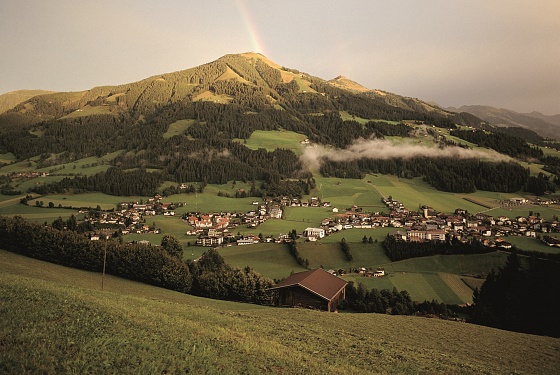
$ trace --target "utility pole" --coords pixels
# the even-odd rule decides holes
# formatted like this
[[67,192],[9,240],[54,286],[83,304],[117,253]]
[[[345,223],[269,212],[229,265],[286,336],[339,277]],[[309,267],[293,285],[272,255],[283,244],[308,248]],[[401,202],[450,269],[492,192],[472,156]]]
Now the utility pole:
[[103,263],[102,280],[102,291],[104,288],[104,278],[106,266],[107,245],[107,235],[105,235],[105,241],[104,252]]

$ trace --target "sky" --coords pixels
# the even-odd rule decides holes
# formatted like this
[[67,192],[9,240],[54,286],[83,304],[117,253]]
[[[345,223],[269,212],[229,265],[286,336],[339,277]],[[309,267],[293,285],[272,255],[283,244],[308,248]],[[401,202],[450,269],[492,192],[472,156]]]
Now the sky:
[[370,89],[378,89],[437,103],[442,106],[487,105],[523,112],[539,111],[547,115],[560,114],[560,0],[365,0],[361,1],[299,0],[270,1],[264,0],[211,0],[207,1],[175,0],[0,0],[0,94],[21,89],[41,89],[57,91],[80,91],[103,85],[116,85],[140,80],[151,76],[195,67],[231,53],[260,52],[276,63],[328,80],[341,74]]

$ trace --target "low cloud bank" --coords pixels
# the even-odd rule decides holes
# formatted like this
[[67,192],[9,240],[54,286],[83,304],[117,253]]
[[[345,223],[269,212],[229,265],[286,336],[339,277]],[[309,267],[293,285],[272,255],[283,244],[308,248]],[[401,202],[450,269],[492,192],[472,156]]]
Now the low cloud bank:
[[364,140],[366,139],[360,139],[355,142],[345,149],[336,148],[319,145],[315,145],[307,147],[301,157],[302,163],[308,168],[312,170],[319,169],[321,162],[325,158],[329,160],[338,162],[365,159],[380,159],[384,160],[394,158],[432,157],[436,158],[440,157],[466,159],[470,158],[487,159],[492,159],[498,161],[504,161],[509,159],[495,152],[486,152],[458,147],[457,146],[437,147],[431,147],[419,144],[414,144],[410,142],[394,143],[386,140],[376,139]]

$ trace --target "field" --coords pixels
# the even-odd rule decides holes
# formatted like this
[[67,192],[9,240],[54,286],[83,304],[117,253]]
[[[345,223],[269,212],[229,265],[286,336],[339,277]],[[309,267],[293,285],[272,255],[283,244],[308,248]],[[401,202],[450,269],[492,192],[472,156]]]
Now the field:
[[4,154],[0,154],[0,163],[3,163],[7,164],[13,162],[15,162],[17,159],[14,154],[10,153],[6,153]]
[[[349,273],[343,278],[348,281],[361,282],[369,288],[407,290],[414,301],[434,300],[450,304],[472,303],[472,289],[461,279],[469,275],[485,275],[492,269],[504,266],[507,254],[502,253],[494,253],[478,255],[458,255],[436,256],[410,259],[392,263],[384,253],[380,242],[371,244],[358,242],[349,244],[353,260],[349,262],[345,260],[339,242],[298,242],[298,249],[302,257],[309,260],[310,268],[339,269],[349,270],[364,267],[371,269],[379,267],[384,268],[389,275],[378,278],[367,278],[355,273]],[[293,272],[303,270],[295,261],[285,245],[273,244],[254,244],[256,245],[222,247],[219,251],[228,263],[236,267],[242,268],[248,265],[264,276],[273,279],[283,279]],[[360,230],[350,230],[337,234],[343,236]],[[472,284],[479,287],[480,283],[476,282]],[[380,229],[380,235],[384,232]]]
[[557,371],[559,364],[560,339],[516,333],[463,323],[413,317],[376,314],[328,313],[299,309],[273,308],[199,298],[107,276],[102,291],[100,274],[71,269],[0,251],[0,309],[3,317],[0,321],[0,335],[3,345],[0,354],[0,372],[7,374],[36,373],[112,373],[127,374],[150,373],[268,373],[313,374],[317,373],[466,374],[478,373],[491,374],[551,374]]
[[[510,236],[506,238],[506,241],[516,245],[518,249],[529,251],[534,251],[552,254],[560,254],[560,248],[548,246],[540,241],[536,241],[535,239],[527,237]],[[558,233],[550,235],[553,237],[559,238]]]
[[80,117],[95,115],[109,114],[113,113],[112,110],[113,106],[109,105],[94,106],[86,105],[80,109],[60,118],[64,119]]
[[306,139],[306,136],[295,132],[282,130],[278,131],[267,131],[257,130],[252,133],[250,138],[246,142],[241,139],[235,139],[235,141],[242,143],[250,149],[255,150],[262,147],[268,151],[273,151],[276,149],[281,148],[292,150],[297,155],[302,155],[303,146],[300,142]]
[[18,198],[17,203],[12,201],[10,205],[4,206],[0,203],[0,215],[15,216],[20,216],[31,221],[50,223],[59,217],[61,217],[66,220],[73,214],[76,216],[79,212],[76,210],[71,210],[60,208],[50,208],[30,206],[20,204]]
[[77,160],[76,161],[43,168],[37,168],[36,162],[32,160],[26,161],[22,161],[0,167],[0,174],[8,174],[14,172],[30,172],[49,173],[53,175],[46,177],[39,177],[27,180],[23,184],[18,179],[13,185],[19,190],[23,191],[35,184],[41,184],[46,182],[50,182],[64,178],[66,176],[79,175],[91,175],[106,170],[110,167],[109,162],[119,155],[123,153],[123,150],[113,152],[101,157],[90,157]]
[[173,136],[183,134],[186,129],[192,125],[195,121],[196,120],[187,119],[185,120],[180,120],[173,123],[169,125],[167,132],[163,134],[164,139],[170,138]]
[[294,258],[290,253],[286,245],[268,244],[259,244],[257,245],[233,246],[220,248],[219,252],[230,265],[239,268],[243,268],[249,265],[256,271],[269,278],[274,279],[283,279],[288,276],[292,272],[300,272],[306,270],[298,265]]

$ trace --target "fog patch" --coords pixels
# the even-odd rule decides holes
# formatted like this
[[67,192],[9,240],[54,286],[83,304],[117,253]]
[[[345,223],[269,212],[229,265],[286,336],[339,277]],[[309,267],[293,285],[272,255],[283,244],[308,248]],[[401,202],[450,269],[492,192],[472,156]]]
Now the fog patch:
[[506,161],[511,159],[492,150],[488,150],[488,152],[463,148],[457,146],[433,147],[420,144],[415,144],[409,141],[405,141],[397,143],[393,143],[389,141],[380,139],[359,139],[344,149],[337,148],[315,144],[315,145],[306,147],[300,159],[303,165],[311,170],[319,170],[322,160],[328,160],[338,162],[352,161],[364,159],[374,159],[385,160],[395,158],[411,158],[418,157],[472,159],[482,159],[498,161]]

